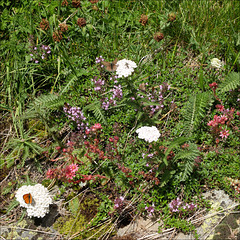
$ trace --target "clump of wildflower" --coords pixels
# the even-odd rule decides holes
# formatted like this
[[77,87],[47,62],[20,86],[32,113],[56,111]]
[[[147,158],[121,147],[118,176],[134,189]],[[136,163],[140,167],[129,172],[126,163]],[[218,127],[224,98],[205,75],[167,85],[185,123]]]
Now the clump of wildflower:
[[67,0],[63,0],[61,4],[63,6],[68,6],[68,1]]
[[[47,188],[46,188],[41,184],[37,184],[33,186],[27,185],[25,185],[19,188],[16,193],[16,198],[18,202],[19,202],[21,207],[25,207],[27,209],[27,213],[29,217],[36,217],[41,218],[45,216],[49,211],[49,205],[52,204],[52,199]],[[31,193],[32,199],[32,203],[28,204],[24,201],[23,196],[23,195]]]
[[143,139],[148,142],[150,143],[154,141],[157,141],[158,139],[161,135],[158,130],[155,126],[150,127],[146,126],[145,126],[143,127],[142,127],[136,130],[137,135],[138,133],[138,138]]
[[86,132],[84,131],[89,130],[88,125],[88,123],[85,123],[86,118],[83,113],[79,107],[71,107],[67,102],[63,108],[63,109],[69,119],[76,123],[76,126],[79,131]]
[[64,32],[68,31],[68,25],[65,23],[60,23],[59,25],[61,33],[62,32]]
[[[213,120],[210,121],[206,124],[211,127],[211,132],[214,137],[217,137],[216,142],[218,144],[220,140],[217,138],[220,137],[223,139],[227,139],[229,135],[229,130],[227,130],[227,127],[231,126],[230,124],[233,119],[234,119],[234,115],[235,109],[233,108],[229,109],[225,109],[223,105],[217,104],[219,105],[216,105],[217,110],[221,112],[223,114],[219,116],[217,115],[214,116]],[[223,126],[225,125],[226,127]],[[234,130],[234,127],[233,128]]]
[[76,172],[77,172],[79,168],[78,165],[73,163],[73,164],[66,166],[64,170],[65,172],[66,179],[72,179],[76,176]]
[[153,216],[151,215],[153,214],[155,209],[154,210],[155,206],[153,202],[152,206],[145,206],[145,210],[147,210],[149,216]]
[[137,66],[136,63],[130,60],[124,59],[120,60],[116,63],[117,66],[116,73],[118,77],[127,77],[131,75],[134,71],[134,70]]
[[102,86],[104,86],[105,82],[105,81],[101,79],[97,79],[97,77],[95,77],[95,78],[91,80],[95,85],[94,89],[95,91],[99,91],[102,90]]
[[78,18],[77,20],[77,24],[80,28],[86,26],[86,20],[83,18]]
[[74,8],[78,8],[81,7],[81,3],[80,0],[72,0],[72,5]]
[[41,60],[46,60],[51,52],[51,47],[47,45],[41,45],[40,47],[36,47],[36,46],[32,49],[30,54],[31,58],[30,60],[36,62],[34,63],[38,63]]
[[164,34],[160,32],[156,32],[154,35],[153,39],[154,37],[154,41],[155,39],[158,43],[160,41],[164,38]]
[[[144,100],[140,103],[143,105],[143,110],[148,112],[151,118],[156,112],[157,112],[163,109],[164,107],[164,101],[165,97],[164,97],[166,92],[171,88],[169,84],[165,82],[160,85],[158,91],[157,88],[151,88],[151,90],[150,92],[146,94],[146,86],[149,84],[147,83],[144,84],[145,88],[144,89],[142,88],[138,89],[138,97],[142,98]],[[146,97],[148,102],[152,102],[154,104],[150,105],[148,104],[146,105],[145,103],[146,99]],[[171,105],[171,108],[175,108],[173,102]],[[143,95],[142,93],[143,91]]]
[[56,42],[60,42],[62,39],[62,32],[59,30],[56,31],[52,33],[54,34],[52,36],[54,41]]
[[102,128],[101,124],[99,123],[97,123],[93,125],[90,129],[92,132],[96,132],[97,130],[101,130]]
[[223,66],[223,62],[217,58],[213,58],[212,60],[211,58],[211,66],[215,68],[219,69]]
[[71,163],[73,164],[68,165],[64,167],[60,167],[49,169],[48,170],[46,174],[46,177],[49,179],[60,179],[64,181],[67,180],[65,181],[72,180],[75,176],[76,178],[76,172],[77,172],[79,168],[77,164]]
[[95,63],[96,62],[97,63],[102,63],[100,62],[104,61],[104,58],[102,56],[96,57]]
[[48,30],[49,28],[49,24],[48,20],[43,18],[41,22],[40,23],[40,28],[43,30]]
[[112,90],[111,89],[112,95],[110,98],[106,97],[107,98],[102,99],[102,108],[106,110],[108,110],[111,105],[114,106],[116,106],[117,102],[117,100],[122,98],[123,95],[122,90],[122,86],[120,85],[116,86],[116,84]]
[[148,20],[148,16],[143,14],[142,14],[140,19],[139,22],[144,26],[147,24]]
[[123,207],[124,199],[124,197],[120,196],[120,197],[115,199],[114,202],[114,209],[119,209]]
[[195,210],[197,208],[197,204],[191,203],[189,204],[183,201],[182,201],[178,198],[173,200],[169,203],[170,212],[171,211],[173,213],[177,213],[175,212],[182,214],[183,212],[187,212]]

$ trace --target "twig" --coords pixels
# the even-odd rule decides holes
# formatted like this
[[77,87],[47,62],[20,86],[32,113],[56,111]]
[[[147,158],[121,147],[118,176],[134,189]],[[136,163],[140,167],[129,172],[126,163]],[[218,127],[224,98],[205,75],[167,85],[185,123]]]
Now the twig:
[[208,236],[205,236],[203,240],[206,240],[209,236],[215,229],[222,221],[225,217],[225,214],[211,230],[210,228],[211,231],[206,235]]
[[167,116],[178,107],[176,105],[175,107],[165,114],[159,121],[163,120],[163,119]]
[[13,226],[0,226],[3,228],[4,227],[14,229],[22,229],[20,230],[35,232],[47,234],[52,235],[61,236],[63,236],[57,233],[52,233],[39,230],[30,229],[26,228],[24,228]]
[[66,23],[70,17],[72,17],[79,11],[77,10],[74,12],[65,19],[63,23],[66,24]]
[[137,124],[137,118],[136,118],[133,128],[130,130],[127,136],[126,142],[124,147],[123,152],[125,152],[126,144],[127,146],[128,139],[130,135],[135,128]]
[[240,205],[240,203],[237,204],[230,207],[219,211],[215,213],[211,214],[207,216],[202,217],[198,219],[191,221],[192,224],[196,223],[203,220],[207,219],[216,215],[220,213],[231,209],[236,207]]

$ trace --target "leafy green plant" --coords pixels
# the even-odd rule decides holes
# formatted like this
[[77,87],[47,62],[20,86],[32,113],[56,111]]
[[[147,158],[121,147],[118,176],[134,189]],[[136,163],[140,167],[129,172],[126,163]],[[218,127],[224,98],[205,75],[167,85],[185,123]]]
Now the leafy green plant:
[[207,110],[211,105],[213,103],[213,99],[212,94],[208,93],[209,92],[205,92],[203,93],[199,93],[190,97],[188,102],[185,104],[184,109],[182,113],[184,120],[184,131],[185,135],[191,136],[194,131],[198,128],[201,122],[201,121],[205,116]]
[[220,93],[222,93],[234,90],[239,87],[240,87],[240,73],[238,72],[231,72],[225,79],[220,85],[219,83],[218,89]]

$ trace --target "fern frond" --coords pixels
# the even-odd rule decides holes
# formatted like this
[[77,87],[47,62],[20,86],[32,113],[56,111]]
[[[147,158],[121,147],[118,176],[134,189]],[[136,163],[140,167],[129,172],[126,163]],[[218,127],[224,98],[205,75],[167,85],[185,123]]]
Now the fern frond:
[[72,76],[72,77],[68,82],[64,88],[62,89],[60,94],[66,93],[74,84],[77,79],[78,79],[77,76],[73,75]]
[[207,92],[203,92],[205,93],[200,93],[196,95],[191,96],[189,100],[186,104],[184,110],[182,114],[184,118],[184,129],[185,133],[189,135],[190,134],[198,127],[201,121],[204,117],[207,109],[208,108],[210,107],[213,101],[212,95]]
[[200,154],[199,150],[197,149],[197,145],[192,143],[190,143],[188,148],[181,151],[176,155],[174,159],[175,161],[180,160],[182,161],[178,163],[179,168],[181,171],[179,175],[180,179],[180,181],[185,181],[190,175],[193,171],[195,160]]
[[22,119],[26,119],[37,118],[40,116],[45,116],[47,112],[58,109],[58,108],[63,106],[66,100],[64,97],[55,95],[53,94],[48,94],[46,95],[42,95],[36,98],[29,104],[25,113],[23,114]]
[[240,73],[232,72],[226,77],[225,81],[224,81],[219,85],[218,90],[223,93],[224,92],[228,92],[230,90],[234,90],[240,86]]
[[63,96],[59,96],[52,94],[48,94],[46,95],[42,95],[38,97],[30,104],[29,103],[29,108],[33,108],[37,107],[51,109],[57,109],[59,107],[63,106],[64,102],[65,102],[65,98],[61,97]]
[[100,101],[96,101],[92,103],[83,108],[83,111],[92,111],[97,120],[98,121],[103,123],[106,124],[106,120],[101,107],[101,103]]
[[172,150],[186,142],[190,140],[190,138],[184,137],[180,137],[175,139],[174,138],[174,142],[173,140],[170,145],[167,147],[167,151],[165,153],[165,157],[164,155],[163,161],[166,165],[166,166],[168,165],[167,158],[167,157]]

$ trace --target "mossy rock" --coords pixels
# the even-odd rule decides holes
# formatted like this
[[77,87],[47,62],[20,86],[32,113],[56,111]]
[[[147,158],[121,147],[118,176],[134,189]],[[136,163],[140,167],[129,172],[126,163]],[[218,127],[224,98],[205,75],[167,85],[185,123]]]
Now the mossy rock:
[[[88,221],[83,217],[85,216],[80,215],[77,219],[73,217],[65,216],[67,217],[60,217],[54,225],[53,227],[61,234],[70,237],[71,237],[75,235],[77,236],[70,239],[84,240],[90,237],[93,237],[90,239],[97,239],[102,238],[102,236],[112,228],[112,224],[106,226],[105,228],[101,226],[99,227],[88,228]],[[113,231],[111,235],[112,235],[116,234]],[[101,230],[99,229],[102,228]]]
[[226,216],[222,223],[225,224],[229,225],[232,229],[235,229],[239,227],[238,222],[237,224],[236,218],[232,215],[234,214],[228,214],[230,215]]
[[231,231],[230,227],[226,224],[219,224],[215,229],[215,233],[213,237],[213,240],[218,240],[229,239],[230,234],[231,236]]
[[[93,196],[94,195],[90,195],[81,201],[77,198],[73,198],[69,203],[69,209],[73,215],[69,216],[65,216],[59,217],[55,224],[52,226],[61,234],[70,237],[77,234],[76,238],[72,238],[74,239],[83,240],[94,235],[92,239],[97,239],[100,237],[108,230],[113,226],[110,224],[101,230],[98,230],[101,228],[91,226],[90,221],[97,215],[99,204],[99,199]],[[95,235],[94,234],[99,231],[99,232]],[[91,231],[89,230],[91,227]]]

